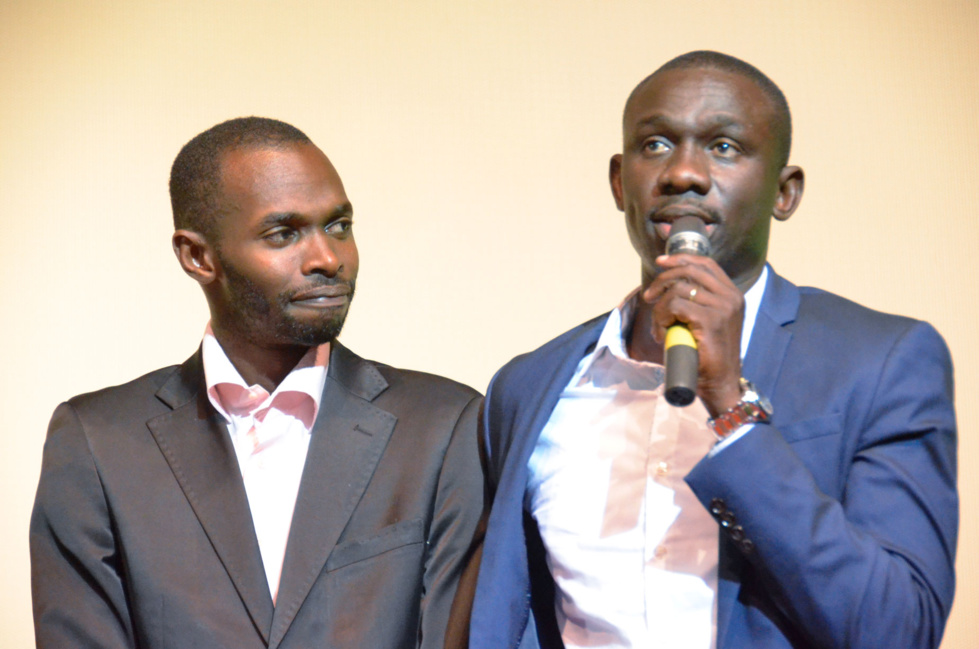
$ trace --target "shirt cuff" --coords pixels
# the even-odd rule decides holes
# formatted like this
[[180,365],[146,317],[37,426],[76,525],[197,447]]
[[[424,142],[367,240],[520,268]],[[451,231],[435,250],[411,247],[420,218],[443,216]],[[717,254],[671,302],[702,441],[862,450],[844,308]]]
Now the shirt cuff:
[[716,444],[708,453],[707,457],[712,457],[716,455],[754,428],[755,424],[753,423],[749,423],[741,426],[728,436]]

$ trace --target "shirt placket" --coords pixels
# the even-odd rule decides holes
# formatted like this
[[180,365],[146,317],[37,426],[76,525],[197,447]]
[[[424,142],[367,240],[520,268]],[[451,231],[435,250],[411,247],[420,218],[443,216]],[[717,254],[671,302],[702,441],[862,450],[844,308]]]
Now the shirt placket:
[[676,423],[671,408],[663,396],[663,388],[661,386],[648,394],[655,402],[649,427],[649,438],[644,515],[644,606],[647,636],[651,639],[656,626],[655,615],[662,607],[657,595],[663,592],[661,574],[665,569],[670,551],[666,531],[670,526],[663,527],[665,513],[658,510],[664,488],[674,491],[674,458],[677,438]]

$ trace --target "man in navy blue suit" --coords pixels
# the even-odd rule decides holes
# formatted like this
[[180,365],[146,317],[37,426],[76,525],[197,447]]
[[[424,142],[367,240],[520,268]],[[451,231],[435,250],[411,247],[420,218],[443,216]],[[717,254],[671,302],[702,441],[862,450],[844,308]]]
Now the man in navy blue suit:
[[[642,265],[641,285],[614,310],[505,365],[489,386],[484,415],[487,472],[494,501],[488,517],[470,638],[474,649],[578,647],[935,647],[939,644],[953,598],[957,525],[956,440],[951,361],[943,340],[928,323],[879,313],[818,289],[795,287],[766,264],[770,223],[790,218],[803,195],[803,170],[789,164],[791,119],[784,95],[767,76],[743,61],[715,52],[692,52],[672,60],[641,82],[627,100],[623,118],[623,149],[610,163],[610,186]],[[671,407],[664,397],[664,338],[675,323],[686,325],[699,350],[696,401],[687,407]],[[690,215],[705,223],[712,256],[663,253],[674,222]]]

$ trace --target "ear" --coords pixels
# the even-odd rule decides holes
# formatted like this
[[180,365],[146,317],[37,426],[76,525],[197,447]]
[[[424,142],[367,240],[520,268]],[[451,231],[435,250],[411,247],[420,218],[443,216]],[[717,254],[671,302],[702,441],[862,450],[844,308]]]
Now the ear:
[[615,154],[610,158],[609,175],[609,179],[611,188],[617,208],[621,211],[624,211],[623,197],[621,176],[622,154]]
[[795,166],[786,166],[781,171],[779,177],[779,188],[773,212],[774,218],[779,221],[784,221],[790,218],[801,201],[804,188],[804,173],[801,167]]
[[212,283],[217,275],[217,263],[213,250],[204,237],[198,232],[182,229],[177,229],[172,236],[172,246],[178,261],[186,274],[203,286]]

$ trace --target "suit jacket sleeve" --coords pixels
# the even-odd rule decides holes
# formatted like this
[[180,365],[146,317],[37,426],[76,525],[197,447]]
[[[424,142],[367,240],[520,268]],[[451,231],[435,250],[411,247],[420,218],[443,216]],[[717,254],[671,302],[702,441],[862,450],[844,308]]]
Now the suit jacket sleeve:
[[466,569],[474,550],[474,535],[482,510],[484,488],[478,450],[477,421],[482,399],[477,397],[467,404],[456,423],[446,451],[435,497],[433,518],[427,542],[429,546],[424,575],[424,594],[421,606],[421,622],[419,647],[426,649],[461,646],[466,642],[475,583],[475,564]]
[[44,448],[41,475],[30,526],[33,608],[37,648],[87,647],[102,649],[130,648],[135,646],[131,621],[121,576],[121,558],[98,472],[80,420],[71,405],[62,403],[53,414]]
[[[955,456],[956,430],[953,406],[951,361],[943,341],[928,324],[915,322],[897,337],[870,381],[864,381],[870,405],[848,388],[832,398],[833,410],[816,419],[760,425],[722,451],[701,461],[686,479],[703,504],[719,519],[730,541],[726,550],[741,555],[750,567],[739,600],[767,608],[793,642],[819,647],[937,647],[952,603],[958,511]],[[832,468],[838,484],[829,484],[819,474],[820,444],[832,444],[835,435],[846,452],[834,455],[841,466]],[[801,384],[778,389],[802,391],[803,397],[818,401],[824,388]],[[847,385],[845,366],[826,383]]]

